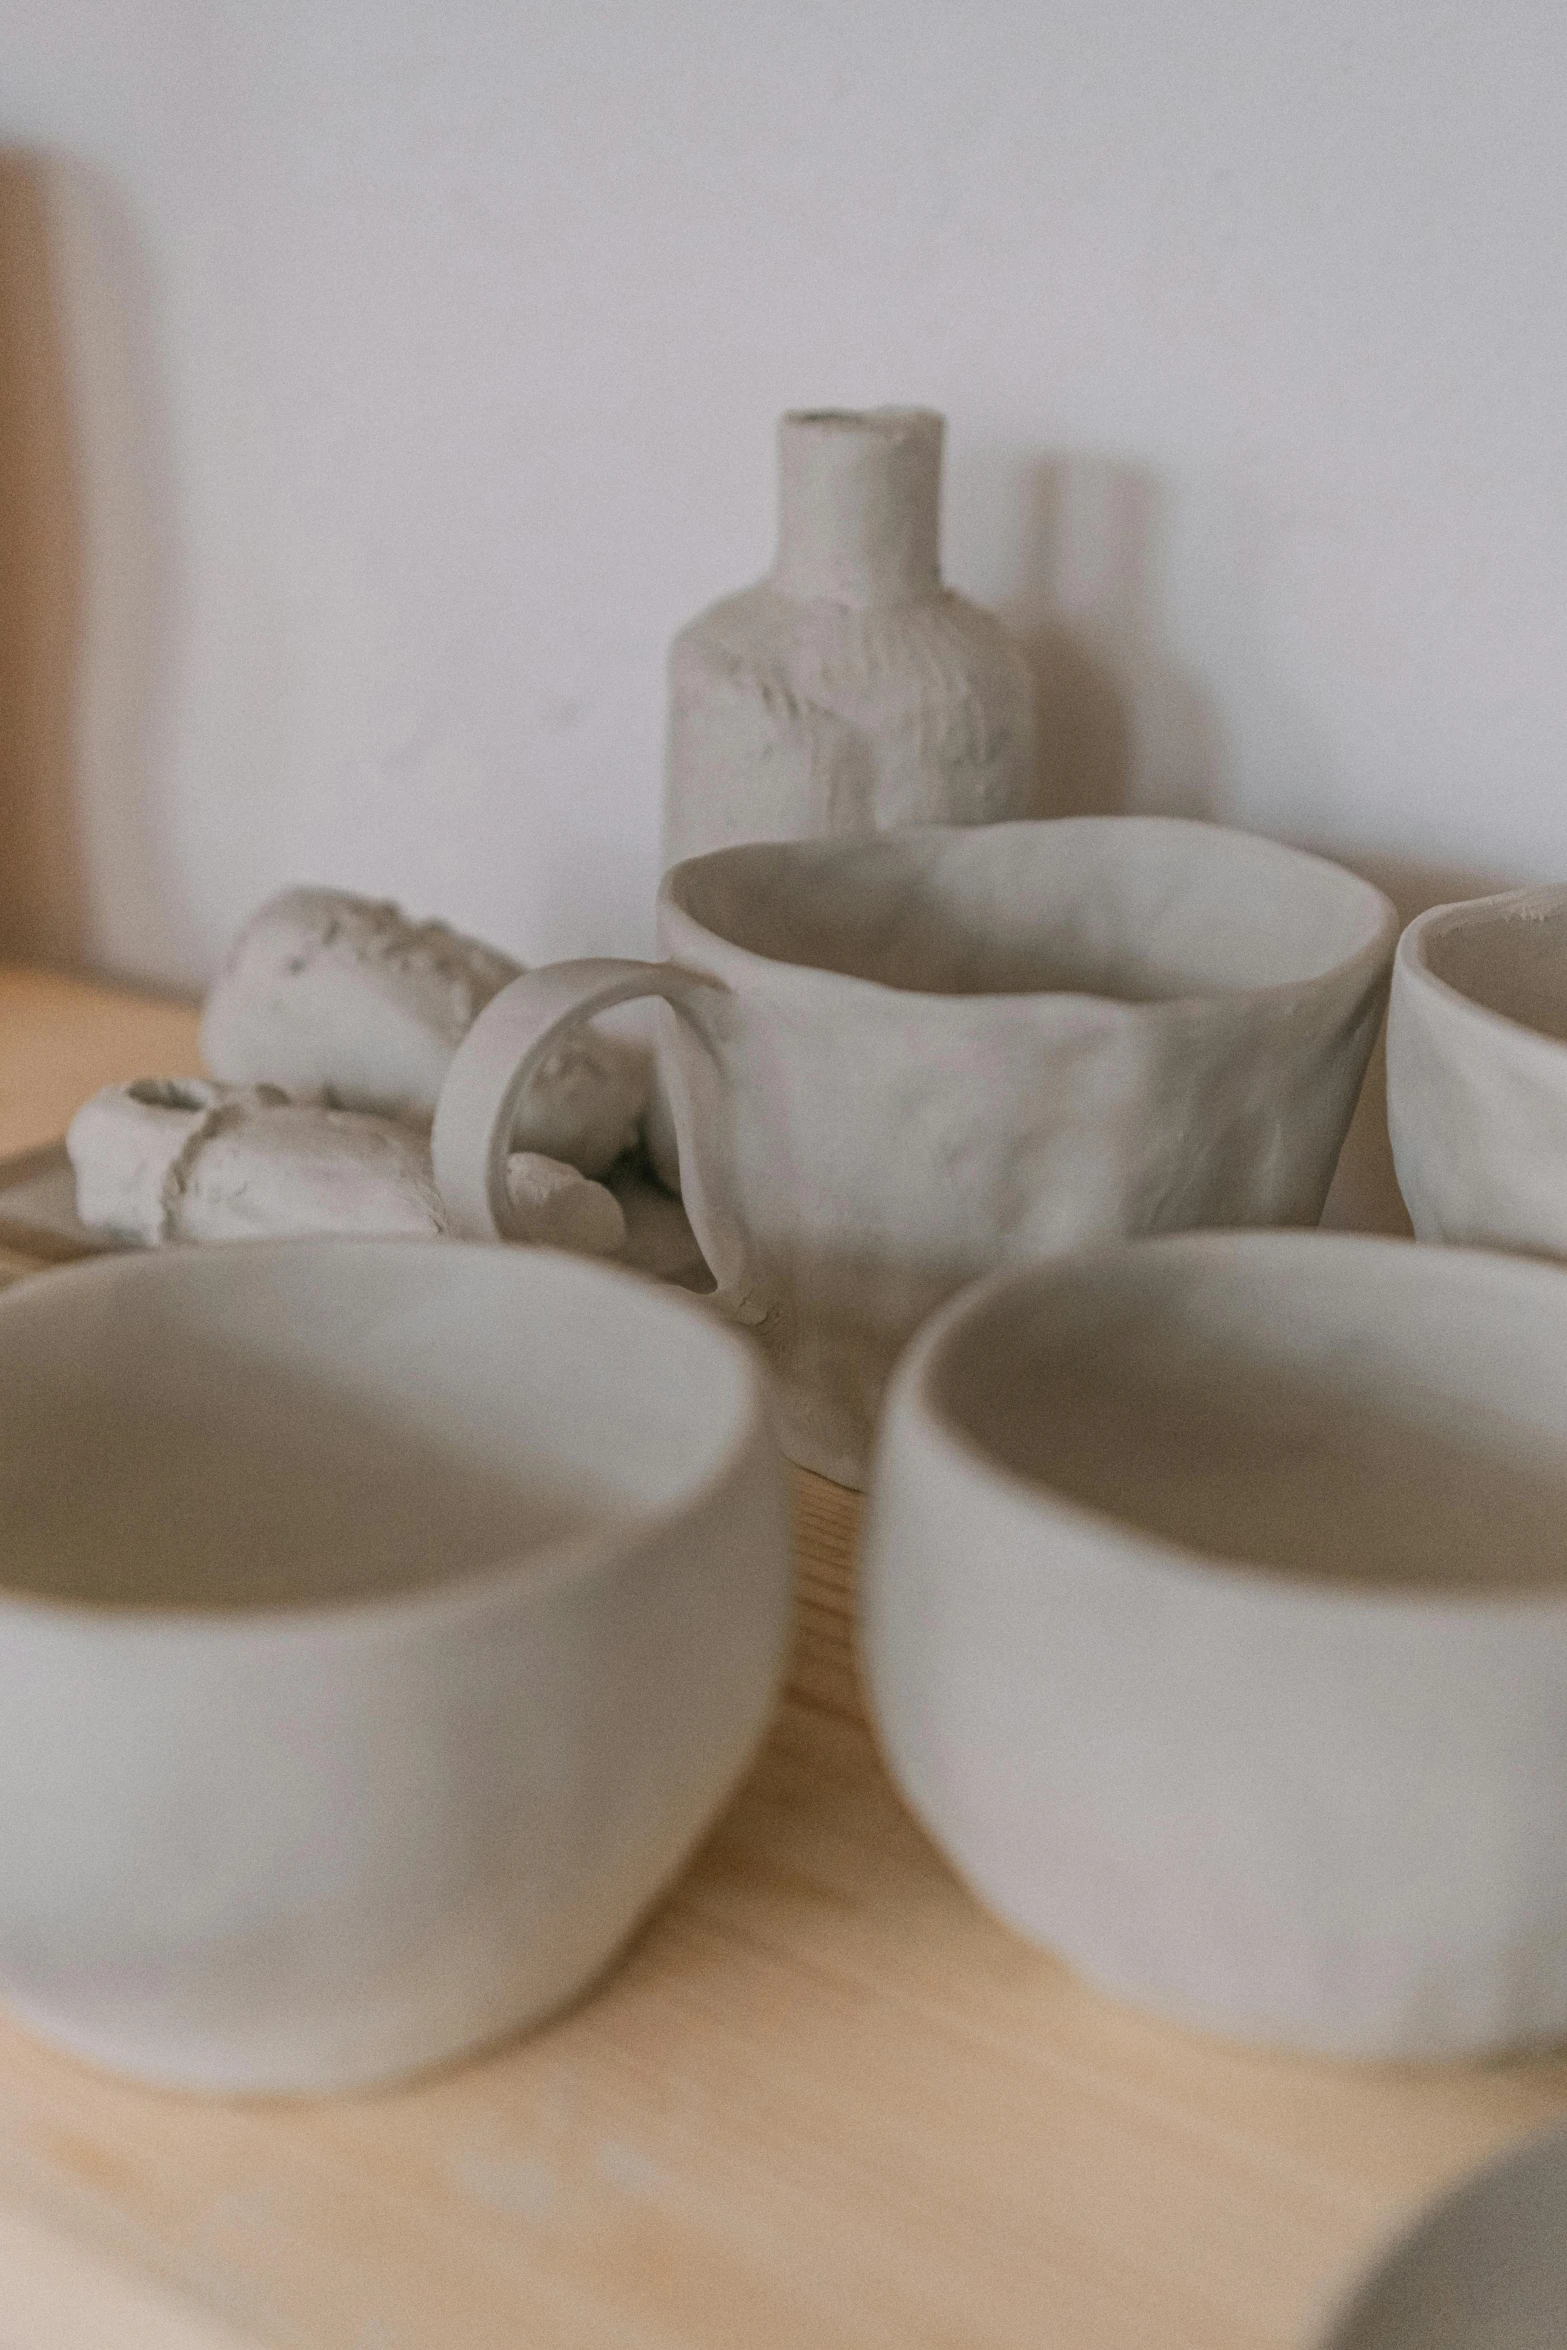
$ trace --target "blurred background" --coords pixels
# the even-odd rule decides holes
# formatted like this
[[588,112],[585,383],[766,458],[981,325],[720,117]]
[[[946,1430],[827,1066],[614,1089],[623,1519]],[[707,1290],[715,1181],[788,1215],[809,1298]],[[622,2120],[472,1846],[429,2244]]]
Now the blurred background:
[[1507,880],[1567,876],[1567,306],[1561,291],[1567,159],[1554,127],[1567,61],[1567,14],[1550,0],[1185,0],[794,0],[764,7],[739,0],[0,0],[0,951],[188,989],[208,977],[240,920],[273,888],[306,879],[398,896],[531,958],[649,945],[657,861],[665,644],[680,621],[770,559],[775,414],[786,405],[922,401],[947,411],[946,571],[1024,635],[1039,678],[1051,805],[1205,813],[1341,853],[1414,906]]

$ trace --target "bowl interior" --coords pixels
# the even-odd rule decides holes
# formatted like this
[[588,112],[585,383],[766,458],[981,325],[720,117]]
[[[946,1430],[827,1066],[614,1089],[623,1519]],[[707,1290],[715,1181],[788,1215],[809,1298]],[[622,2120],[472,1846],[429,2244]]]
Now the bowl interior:
[[756,955],[929,994],[1077,993],[1135,1002],[1232,992],[1318,978],[1385,935],[1391,944],[1390,910],[1377,891],[1340,867],[1269,841],[1205,823],[1115,816],[922,830],[874,840],[751,845],[691,860],[665,882],[670,898],[706,930]]
[[1567,895],[1527,893],[1504,905],[1458,914],[1450,921],[1433,924],[1423,942],[1424,959],[1434,976],[1484,1008],[1567,1043]]
[[623,1273],[541,1250],[467,1248],[451,1242],[247,1243],[118,1258],[18,1286],[0,1300],[0,1590],[97,1604],[228,1608],[303,1605],[408,1591],[532,1554],[676,1505],[717,1471],[753,1409],[748,1369],[735,1341],[688,1306]]
[[1001,1467],[1139,1532],[1208,1557],[1346,1584],[1461,1589],[1567,1587],[1567,1276],[1544,1267],[1387,1241],[1231,1234],[1185,1236],[1032,1270],[987,1293],[951,1327],[927,1368],[927,1401],[946,1424]]

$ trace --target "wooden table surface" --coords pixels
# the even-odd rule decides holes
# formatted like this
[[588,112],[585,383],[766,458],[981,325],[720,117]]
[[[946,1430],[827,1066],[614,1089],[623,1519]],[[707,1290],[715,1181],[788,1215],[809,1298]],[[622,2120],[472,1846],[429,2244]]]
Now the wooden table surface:
[[[1437,2069],[1348,2067],[1237,2050],[1161,2026],[1102,2000],[982,1913],[903,1811],[882,1770],[858,1693],[849,1631],[856,1499],[804,1473],[797,1478],[801,1617],[791,1685],[765,1752],[729,1814],[599,1995],[532,2039],[407,2090],[319,2103],[201,2102],[138,2090],[51,2053],[0,2021],[0,2350],[776,2350],[1254,2350],[1302,2342],[1357,2262],[1431,2190],[1567,2108],[1567,2060]],[[82,1095],[112,1078],[194,1068],[194,1015],[73,983],[0,971],[0,1155],[50,1138]]]

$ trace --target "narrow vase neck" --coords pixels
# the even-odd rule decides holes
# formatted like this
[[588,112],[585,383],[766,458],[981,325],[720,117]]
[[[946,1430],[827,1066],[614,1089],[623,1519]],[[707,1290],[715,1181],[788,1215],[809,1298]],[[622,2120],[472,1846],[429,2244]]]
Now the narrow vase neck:
[[874,410],[793,412],[782,417],[779,429],[779,542],[773,577],[777,586],[792,596],[864,608],[909,603],[940,590],[938,531],[943,418],[932,410],[886,408]]

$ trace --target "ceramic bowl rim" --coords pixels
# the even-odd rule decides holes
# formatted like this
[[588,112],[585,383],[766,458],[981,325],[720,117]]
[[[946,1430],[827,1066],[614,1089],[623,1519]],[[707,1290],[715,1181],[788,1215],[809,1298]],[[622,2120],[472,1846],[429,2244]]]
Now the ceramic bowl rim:
[[1472,1023],[1480,1033],[1527,1040],[1529,1048],[1559,1062],[1567,1052],[1567,1041],[1546,1030],[1480,1002],[1434,970],[1428,958],[1432,936],[1514,918],[1533,902],[1542,909],[1567,908],[1567,884],[1550,884],[1492,892],[1477,898],[1449,902],[1426,909],[1404,928],[1395,953],[1395,977],[1427,994],[1451,1013]]
[[[950,1468],[977,1487],[1003,1497],[1011,1511],[1065,1522],[1113,1549],[1123,1570],[1168,1581],[1195,1582],[1293,1612],[1305,1605],[1342,1615],[1462,1622],[1526,1619],[1567,1626],[1567,1580],[1557,1589],[1343,1582],[1320,1574],[1225,1557],[1150,1531],[1010,1466],[952,1418],[937,1399],[936,1383],[945,1358],[970,1322],[1010,1289],[1153,1252],[1222,1258],[1236,1251],[1273,1255],[1330,1249],[1343,1257],[1366,1250],[1422,1259],[1421,1278],[1563,1280],[1563,1270],[1529,1257],[1481,1248],[1437,1248],[1391,1235],[1248,1227],[1151,1234],[1004,1265],[967,1286],[926,1321],[899,1363],[885,1401],[877,1465],[896,1427],[914,1425],[922,1443],[938,1445]],[[1566,1286],[1560,1293],[1567,1321]]]
[[[0,1630],[7,1622],[71,1625],[100,1637],[131,1640],[179,1634],[212,1642],[320,1640],[374,1634],[410,1637],[435,1619],[459,1616],[507,1601],[526,1603],[613,1572],[710,1504],[742,1469],[759,1442],[776,1444],[771,1396],[764,1369],[741,1333],[726,1326],[695,1297],[630,1268],[535,1243],[508,1251],[514,1260],[543,1259],[590,1284],[633,1284],[703,1331],[734,1369],[739,1388],[734,1433],[719,1454],[669,1502],[637,1507],[633,1515],[557,1537],[519,1555],[507,1555],[395,1591],[223,1606],[200,1602],[119,1602],[27,1591],[8,1584],[0,1563]],[[47,1271],[48,1294],[123,1278],[158,1280],[157,1267],[171,1260],[218,1262],[229,1252],[289,1257],[349,1251],[471,1258],[494,1253],[494,1244],[439,1237],[362,1235],[273,1236],[159,1249],[112,1251]],[[38,1311],[39,1286],[30,1278],[0,1289],[0,1348],[4,1348],[6,1323],[19,1306]]]
[[1080,832],[1112,830],[1110,837],[1180,833],[1245,840],[1298,867],[1308,867],[1356,890],[1376,919],[1364,941],[1324,969],[1304,977],[1227,990],[1201,990],[1137,1001],[1079,990],[1045,989],[963,993],[897,987],[887,982],[764,953],[711,928],[686,906],[680,891],[691,868],[726,861],[743,862],[803,847],[817,850],[834,844],[818,840],[741,842],[680,860],[664,874],[657,895],[657,915],[674,917],[709,953],[706,959],[721,975],[791,973],[799,985],[834,992],[845,989],[873,1000],[935,1008],[1071,1006],[1102,1019],[1146,1023],[1175,1014],[1262,1009],[1322,991],[1363,965],[1369,973],[1389,964],[1399,936],[1397,907],[1375,884],[1334,859],[1246,828],[1179,816],[1127,813],[1017,818],[982,826],[931,824],[899,826],[893,832],[842,840],[836,845],[861,849],[983,833],[994,840],[1012,831],[1067,827]]

